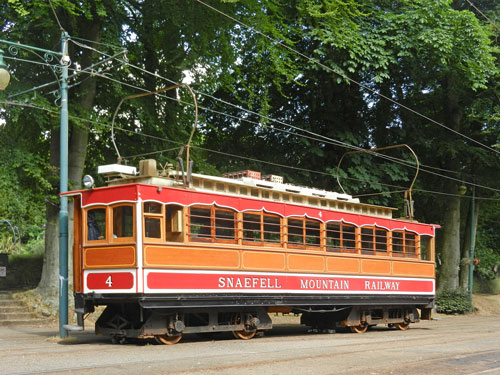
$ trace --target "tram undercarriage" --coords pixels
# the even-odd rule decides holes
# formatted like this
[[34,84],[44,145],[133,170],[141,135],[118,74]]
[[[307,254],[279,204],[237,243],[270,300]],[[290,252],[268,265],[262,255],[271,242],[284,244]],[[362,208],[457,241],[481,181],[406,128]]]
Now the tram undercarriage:
[[[78,298],[80,307],[76,311],[81,314],[93,311],[94,305],[106,305],[106,308],[97,321],[95,326],[96,334],[112,337],[113,342],[123,343],[128,338],[155,338],[159,344],[176,344],[184,334],[201,333],[232,332],[235,337],[241,339],[252,339],[258,331],[272,329],[272,321],[268,313],[273,312],[282,312],[300,315],[300,323],[309,327],[316,332],[333,332],[341,327],[348,327],[352,332],[363,333],[371,326],[383,324],[402,330],[408,329],[410,323],[418,322],[420,318],[429,320],[432,304],[423,300],[417,305],[401,299],[399,304],[367,305],[357,305],[361,300],[343,298],[344,305],[314,304],[295,304],[283,305],[283,301],[288,303],[286,295],[278,297],[281,303],[264,306],[263,302],[269,303],[270,296],[255,297],[245,300],[247,304],[228,306],[227,296],[210,297],[210,301],[218,300],[218,306],[200,306],[200,296],[192,296],[192,300],[184,296],[176,296],[175,306],[173,300],[156,297],[144,296],[136,302],[125,301],[117,296],[103,300],[90,297]],[[288,296],[288,299],[299,301],[298,296]],[[233,297],[233,302],[246,296]],[[300,298],[308,300],[307,296]],[[347,300],[352,304],[346,305]]]

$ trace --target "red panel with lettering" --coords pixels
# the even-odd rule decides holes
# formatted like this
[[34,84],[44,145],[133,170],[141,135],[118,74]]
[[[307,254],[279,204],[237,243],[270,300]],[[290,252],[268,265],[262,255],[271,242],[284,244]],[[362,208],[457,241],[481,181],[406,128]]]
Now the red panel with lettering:
[[110,272],[108,273],[92,273],[88,274],[87,279],[87,288],[93,290],[98,290],[107,289],[111,290],[118,289],[131,289],[134,285],[134,277],[132,273],[128,272]]
[[235,291],[250,292],[277,291],[297,293],[337,293],[372,294],[434,294],[434,279],[418,279],[371,277],[334,276],[324,276],[297,274],[288,274],[280,275],[274,274],[232,273],[174,272],[168,272],[154,271],[147,274],[147,287],[151,290],[160,290],[168,292],[168,290],[187,290],[200,292],[207,291],[213,292],[218,290],[228,292]]

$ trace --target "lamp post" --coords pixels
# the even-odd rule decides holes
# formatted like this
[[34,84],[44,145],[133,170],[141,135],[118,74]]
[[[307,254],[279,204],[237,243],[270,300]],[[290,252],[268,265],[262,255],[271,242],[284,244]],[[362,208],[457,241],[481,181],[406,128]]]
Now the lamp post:
[[[35,53],[40,52],[44,54],[44,58],[48,63],[56,56],[60,57],[61,74],[60,89],[61,102],[60,125],[60,193],[64,193],[68,191],[68,82],[68,66],[70,62],[67,45],[68,44],[69,36],[67,32],[63,31],[61,37],[61,52],[57,52],[43,49],[36,47],[8,41],[0,39],[0,43],[5,44],[9,46],[9,51],[14,50],[16,55],[18,49],[26,50]],[[64,196],[60,196],[59,225],[59,331],[61,339],[67,337],[67,330],[63,327],[68,324],[68,198]],[[10,75],[3,60],[3,50],[0,50],[0,90],[4,90],[10,82]]]

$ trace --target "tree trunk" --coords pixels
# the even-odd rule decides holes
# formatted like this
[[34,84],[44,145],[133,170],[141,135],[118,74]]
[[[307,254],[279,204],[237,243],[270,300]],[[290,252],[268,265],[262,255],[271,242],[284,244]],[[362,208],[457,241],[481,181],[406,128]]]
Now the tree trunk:
[[457,289],[459,285],[459,274],[458,274],[460,262],[460,197],[456,196],[448,198],[447,209],[445,213],[443,224],[443,238],[441,252],[440,251],[442,264],[439,274],[438,291],[452,289]]
[[[460,243],[460,210],[461,198],[458,194],[458,187],[456,183],[451,181],[446,184],[445,189],[447,193],[451,194],[447,200],[446,210],[444,214],[443,227],[443,238],[441,252],[441,257],[442,265],[439,272],[438,283],[438,291],[458,289],[459,285],[459,274],[461,250]],[[444,103],[444,117],[451,128],[457,131],[460,131],[463,115],[463,109],[460,103],[460,93],[455,84],[456,78],[449,75],[443,83],[443,87],[445,94]],[[452,136],[450,139],[450,151],[446,160],[445,165],[448,170],[459,171],[461,166],[458,157],[453,151],[455,144],[461,141]]]
[[[465,231],[464,241],[461,254],[462,259],[460,265],[460,287],[465,290],[468,289],[469,283],[469,268],[472,261],[473,263],[473,259],[470,259],[471,235],[471,212],[469,208],[468,212],[466,224]],[[474,219],[474,231],[473,235],[474,239],[476,238],[477,226],[479,213],[480,209],[479,207],[479,203],[476,199],[475,203],[474,214],[473,221]]]

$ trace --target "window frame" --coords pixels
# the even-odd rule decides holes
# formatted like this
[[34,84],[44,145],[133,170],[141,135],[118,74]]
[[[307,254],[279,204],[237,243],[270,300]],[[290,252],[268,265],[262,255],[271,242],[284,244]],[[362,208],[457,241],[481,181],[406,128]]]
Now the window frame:
[[[142,219],[143,232],[142,234],[144,243],[160,243],[165,242],[165,230],[166,232],[165,223],[165,205],[161,203],[153,201],[146,201],[142,203],[143,216]],[[146,219],[150,219],[159,220],[160,230],[160,237],[150,237],[146,236]],[[145,207],[146,204],[152,204],[150,203],[158,204],[161,208],[160,213],[152,213],[146,212]]]
[[[414,232],[406,230],[392,230],[391,233],[391,250],[392,248],[391,255],[394,257],[398,257],[415,259],[419,259],[419,249],[420,235]],[[403,242],[397,245],[402,247],[402,251],[394,251],[395,246],[394,241],[395,237],[394,234],[397,233],[403,236],[397,238]],[[413,236],[413,240],[412,238],[414,252],[409,252],[406,250],[410,247],[407,244],[407,235]]]
[[[109,224],[110,216],[108,212],[108,207],[104,205],[95,205],[97,206],[86,207],[84,210],[84,235],[83,233],[84,244],[90,246],[95,245],[106,244],[110,243],[109,238]],[[105,231],[105,235],[103,239],[91,240],[88,239],[88,217],[89,211],[96,210],[99,209],[104,209],[105,217],[105,223],[104,227]]]
[[[365,226],[360,228],[360,233],[361,237],[360,246],[361,254],[370,255],[388,255],[389,251],[389,231],[384,228],[376,226]],[[385,237],[385,250],[378,248],[378,245],[383,245],[384,243],[378,239],[382,237]],[[363,238],[365,236],[371,236],[371,240],[368,241]],[[364,243],[370,242],[370,247],[364,247]],[[384,232],[385,236],[381,236],[376,232]],[[369,235],[366,231],[372,231]],[[365,231],[365,233],[362,232]]]
[[[188,218],[187,226],[188,228],[187,237],[189,242],[214,243],[221,243],[236,244],[238,241],[238,222],[237,211],[232,209],[221,207],[214,205],[206,206],[208,205],[194,205],[190,206],[187,214]],[[209,221],[210,235],[206,235],[206,237],[194,237],[191,230],[192,226],[192,209],[202,209],[210,211],[208,217]],[[233,214],[233,239],[226,239],[218,237],[217,232],[217,219],[227,221],[230,219],[218,218],[216,216],[216,212],[229,212]],[[220,227],[227,229],[232,227]]]
[[[322,223],[320,220],[314,219],[304,216],[292,216],[287,218],[286,224],[287,230],[287,237],[286,242],[288,248],[313,250],[322,251]],[[301,237],[301,242],[290,242],[290,228],[295,228],[300,229],[301,234],[295,233],[291,235]],[[316,237],[319,244],[314,245],[307,242],[309,237],[310,239]],[[318,230],[318,235],[314,236],[307,233],[312,230]],[[290,221],[294,221],[301,222],[301,225],[290,225]],[[317,229],[312,227],[313,226],[308,226],[308,223],[313,223],[318,225]]]
[[[134,242],[136,237],[136,225],[135,204],[131,203],[119,203],[108,206],[109,210],[109,217],[110,215],[109,223],[111,231],[110,243],[127,243]],[[132,236],[122,237],[114,237],[114,219],[115,214],[114,209],[120,207],[132,207]]]
[[[325,248],[327,252],[345,253],[354,254],[358,253],[356,225],[343,222],[344,221],[331,221],[325,223],[325,235],[326,241]],[[329,232],[339,233],[338,241],[340,242],[339,247],[335,247],[328,245],[328,239],[333,237],[328,236]],[[339,230],[328,229],[329,224],[337,225],[339,226]],[[354,239],[346,239],[343,233],[352,234]],[[354,246],[345,247],[345,243],[346,241],[352,242]],[[345,231],[345,228],[349,228],[353,231]]]

